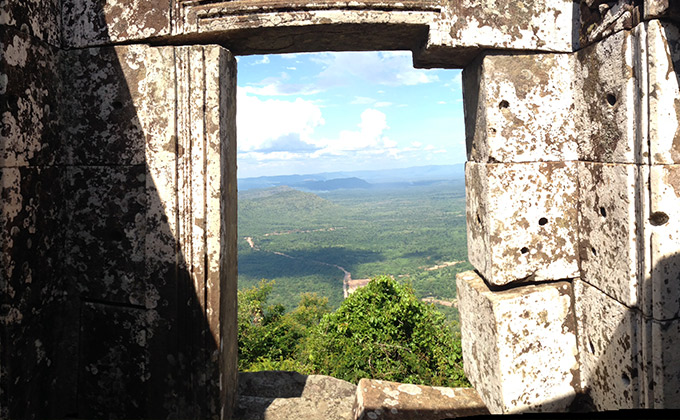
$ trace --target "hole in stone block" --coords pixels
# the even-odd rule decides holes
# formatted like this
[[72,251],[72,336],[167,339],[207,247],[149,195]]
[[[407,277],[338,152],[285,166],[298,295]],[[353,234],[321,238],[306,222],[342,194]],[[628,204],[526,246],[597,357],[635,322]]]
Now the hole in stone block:
[[588,350],[591,354],[595,354],[595,349],[593,344],[591,340],[588,340]]
[[623,383],[626,387],[630,385],[631,381],[628,375],[624,372],[623,374],[622,372],[622,378],[621,378]]
[[505,109],[509,108],[509,102],[506,100],[502,100],[499,104],[499,109]]
[[529,252],[529,249],[526,247],[524,247],[519,251],[523,254],[525,254]]
[[666,213],[662,212],[655,212],[650,215],[650,223],[654,226],[658,226],[663,225],[667,223],[669,219],[669,217]]
[[610,93],[611,94],[607,94],[606,99],[610,106],[614,106],[616,104],[617,100],[616,96],[615,95]]
[[548,219],[544,217],[540,218],[538,223],[539,223],[540,226],[543,226],[547,224],[548,223]]
[[606,211],[604,207],[600,207],[600,213],[602,217],[606,217]]
[[123,106],[122,102],[118,101],[114,101],[112,104],[113,108],[117,110],[119,110],[123,108]]
[[591,251],[594,256],[597,256],[597,252],[595,248],[593,247],[591,247]]

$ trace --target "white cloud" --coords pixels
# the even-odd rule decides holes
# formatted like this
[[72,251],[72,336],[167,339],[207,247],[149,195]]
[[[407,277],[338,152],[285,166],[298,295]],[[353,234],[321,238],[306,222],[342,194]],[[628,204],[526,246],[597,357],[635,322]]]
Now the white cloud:
[[413,68],[410,52],[364,52],[342,53],[329,52],[317,55],[310,59],[319,64],[324,65],[324,69],[317,77],[320,85],[324,87],[342,86],[354,83],[359,79],[372,84],[393,86],[408,85],[415,85],[435,82],[439,80],[437,75],[431,71]]
[[[291,146],[295,151],[306,150],[306,144],[309,150],[315,149],[311,137],[315,127],[325,124],[321,110],[314,102],[298,98],[293,101],[270,99],[264,100],[248,94],[247,90],[239,90],[238,95],[237,119],[238,139],[239,150],[243,152],[256,152],[261,150],[273,153],[281,153],[286,145]],[[285,154],[280,156],[285,159]]]
[[262,58],[251,63],[251,65],[255,65],[266,64],[270,63],[270,61],[269,57],[265,55],[266,56],[262,56]]
[[254,95],[265,96],[278,96],[307,95],[313,95],[319,93],[320,90],[311,85],[297,84],[285,84],[277,80],[270,83],[257,86],[246,86],[239,89],[243,91]]
[[367,97],[355,96],[354,100],[352,100],[351,104],[357,104],[361,105],[372,104],[376,102],[376,100],[372,98]]
[[320,150],[314,152],[312,156],[316,157],[326,155],[343,155],[353,153],[375,154],[388,153],[398,145],[384,135],[384,131],[388,128],[386,115],[377,109],[368,108],[361,113],[361,120],[357,126],[358,130],[342,130],[339,134],[337,139],[323,139],[316,144],[320,146]]
[[393,105],[393,103],[384,101],[380,102],[376,102],[374,105],[374,106],[379,108],[384,107],[388,107]]

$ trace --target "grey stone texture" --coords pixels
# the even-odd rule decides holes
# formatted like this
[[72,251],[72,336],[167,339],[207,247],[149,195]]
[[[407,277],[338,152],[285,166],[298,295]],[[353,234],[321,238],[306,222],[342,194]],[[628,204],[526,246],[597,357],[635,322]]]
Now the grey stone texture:
[[303,375],[295,372],[275,371],[263,371],[261,372],[245,372],[239,373],[239,390],[238,408],[235,414],[235,418],[241,420],[279,420],[313,418],[335,420],[347,420],[352,419],[352,408],[356,398],[356,385],[336,378],[320,375]]
[[578,277],[579,271],[576,250],[577,193],[576,168],[574,162],[488,163],[467,162],[466,167],[466,187],[469,260],[490,284],[500,286],[508,284]]
[[644,15],[645,19],[664,18],[669,18],[677,21],[680,20],[680,4],[672,0],[644,0]]
[[[630,30],[640,22],[643,14],[641,2],[634,0],[616,0],[612,1],[596,0],[580,0],[579,21],[580,19],[579,41],[581,48],[603,39],[623,30]],[[649,4],[649,0],[644,1]]]
[[680,320],[676,318],[668,321],[659,321],[647,318],[643,322],[647,332],[645,345],[652,349],[648,353],[645,380],[648,391],[646,406],[658,409],[680,409],[680,378],[678,374],[680,370],[680,354],[677,349],[680,344]]
[[576,95],[576,107],[578,111],[575,115],[579,129],[579,156],[581,160],[606,163],[643,163],[648,153],[648,145],[641,143],[639,137],[641,128],[638,124],[635,111],[640,101],[639,77],[640,71],[636,72],[634,67],[640,62],[638,54],[640,38],[630,31],[622,31],[615,34],[597,43],[575,53]]
[[5,167],[52,165],[58,163],[63,152],[61,146],[59,108],[60,101],[59,56],[58,50],[10,26],[4,26],[0,36],[0,102],[1,106],[0,153],[0,166]]
[[463,76],[468,160],[482,163],[560,161],[570,161],[578,159],[576,122],[574,118],[575,104],[574,91],[573,57],[568,54],[548,54],[514,55],[484,54],[463,70]]
[[577,278],[574,282],[575,307],[578,330],[578,343],[580,359],[581,387],[590,398],[597,410],[633,409],[642,407],[641,402],[642,385],[640,380],[642,376],[641,319],[641,312],[626,306],[584,281]]
[[648,255],[650,260],[647,266],[651,267],[651,271],[645,274],[651,275],[651,286],[648,282],[643,292],[652,293],[645,300],[646,304],[644,308],[645,315],[652,317],[659,321],[668,321],[680,318],[680,165],[656,165],[649,168],[649,184],[650,204],[645,224],[649,237]]
[[10,28],[21,31],[26,35],[32,37],[37,41],[41,41],[57,48],[61,45],[61,0],[4,0],[0,2],[0,23],[3,27],[3,31]]
[[61,344],[60,339],[65,326],[63,305],[64,301],[62,271],[64,231],[54,226],[63,226],[64,167],[54,166],[58,159],[60,147],[58,105],[59,91],[58,64],[58,50],[29,33],[26,11],[36,5],[32,1],[22,8],[14,4],[0,4],[0,161],[0,418],[22,417],[24,413],[45,413],[55,417],[61,414],[58,407],[64,396],[59,389],[69,384],[68,377],[55,377],[54,372],[63,372],[57,362]]
[[579,198],[579,252],[582,278],[628,307],[640,308],[640,292],[642,287],[638,263],[639,259],[644,257],[641,247],[643,233],[637,216],[641,209],[640,198],[644,193],[647,184],[642,170],[639,165],[584,162],[578,162]]
[[126,41],[137,41],[169,34],[170,30],[171,0],[62,0],[63,39],[66,47],[83,47],[100,45]]
[[[235,204],[226,204],[226,195],[235,193],[235,62],[229,53],[218,47],[150,47],[141,45],[60,51],[18,30],[3,26],[0,80],[3,95],[0,168],[3,201],[1,209],[2,277],[2,345],[0,417],[62,417],[67,416],[137,418],[174,416],[207,418],[229,413],[234,404],[236,380],[235,273]],[[188,113],[177,118],[176,105],[181,97]],[[194,153],[176,154],[178,146]],[[220,363],[224,371],[220,391]]]
[[126,0],[108,1],[102,4],[93,0],[64,0],[62,9],[65,45],[73,47],[97,46],[109,43],[159,38],[181,42],[219,39],[236,54],[273,53],[343,49],[407,49],[416,52],[416,61],[421,67],[464,65],[483,49],[518,49],[552,51],[573,51],[576,47],[574,22],[578,13],[571,0],[536,0],[523,7],[517,7],[515,2],[508,0],[481,3],[473,1],[442,2],[434,0],[390,1],[383,0],[294,2],[286,1],[220,1],[158,0],[152,1]]
[[[572,109],[573,133],[557,151],[543,141],[534,149],[520,122],[513,126],[512,103],[518,100],[518,87],[524,87],[520,69],[537,69],[546,61],[536,56],[487,53],[466,68],[464,82],[469,160],[467,174],[469,260],[492,287],[513,286],[527,280],[518,273],[527,266],[521,259],[513,263],[495,256],[519,238],[535,237],[531,225],[521,221],[531,215],[532,204],[547,202],[537,194],[525,196],[529,183],[534,190],[557,194],[571,193],[571,185],[549,179],[525,183],[514,168],[556,160],[573,159],[577,220],[577,224],[567,224],[577,248],[575,284],[574,302],[577,315],[581,377],[578,387],[592,401],[594,409],[647,408],[678,407],[676,394],[678,365],[669,349],[677,334],[673,328],[680,312],[677,216],[680,179],[676,179],[678,115],[677,41],[680,33],[675,23],[652,20],[631,26],[626,19],[641,10],[624,1],[614,3],[582,2],[605,18],[621,11],[618,19],[590,29],[600,32],[587,42],[593,44],[572,54],[553,57],[565,75],[561,89],[549,91],[550,81],[529,89],[544,89],[549,98],[531,102],[547,124],[562,125],[551,113],[558,109]],[[572,146],[571,139],[576,141],[578,157],[560,158],[561,150]],[[509,381],[499,383],[494,392],[500,394],[516,386]],[[565,279],[563,272],[555,271],[544,276],[544,281]],[[463,334],[478,335],[477,324],[463,325]],[[491,240],[497,229],[505,235],[497,244]],[[474,354],[471,343],[463,343],[467,354]],[[499,127],[510,127],[507,135],[499,136]],[[486,359],[476,354],[474,364],[483,364]],[[503,372],[496,364],[487,369]],[[544,133],[540,128],[529,133]],[[517,58],[516,68],[510,61]]]
[[473,271],[457,274],[457,285],[463,347],[464,368],[467,376],[492,414],[525,412],[564,411],[568,408],[579,390],[579,362],[576,338],[576,325],[573,307],[572,287],[569,282],[554,282],[537,285],[528,285],[500,291],[492,291],[480,276]]
[[646,44],[648,60],[649,108],[649,126],[650,164],[680,164],[680,74],[678,70],[680,66],[680,30],[678,25],[655,20],[645,24]]
[[475,389],[469,388],[450,388],[398,383],[371,379],[361,379],[357,385],[356,398],[352,411],[352,420],[369,420],[383,419],[406,420],[456,418],[490,414]]

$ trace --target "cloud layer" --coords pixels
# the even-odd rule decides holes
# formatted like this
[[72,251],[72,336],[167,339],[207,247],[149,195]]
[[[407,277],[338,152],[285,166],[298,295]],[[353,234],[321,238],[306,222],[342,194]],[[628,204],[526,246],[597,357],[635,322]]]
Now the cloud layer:
[[[305,165],[310,172],[336,169],[340,162],[350,162],[358,168],[363,165],[373,168],[380,167],[411,166],[423,161],[431,162],[435,155],[447,152],[427,130],[413,130],[405,126],[409,118],[414,118],[411,124],[427,123],[421,115],[429,116],[429,107],[444,108],[448,102],[455,103],[457,96],[450,93],[461,83],[456,80],[457,74],[440,77],[441,72],[412,69],[410,53],[394,52],[371,52],[367,53],[329,53],[239,58],[239,83],[237,113],[239,168],[241,176],[248,176],[296,172],[290,168]],[[444,88],[450,97],[436,99],[429,96],[441,94]],[[431,115],[448,121],[447,117]],[[422,103],[427,104],[428,110],[423,109]],[[422,90],[419,86],[425,86],[430,90]]]

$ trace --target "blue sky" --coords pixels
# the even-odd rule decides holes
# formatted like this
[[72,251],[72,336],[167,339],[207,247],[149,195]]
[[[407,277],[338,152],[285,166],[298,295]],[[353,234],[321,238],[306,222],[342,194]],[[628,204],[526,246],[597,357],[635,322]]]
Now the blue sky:
[[331,52],[238,57],[238,98],[237,103],[238,177],[315,173],[344,170],[387,169],[415,166],[451,164],[465,162],[464,128],[460,70],[428,70],[414,69],[410,52]]

